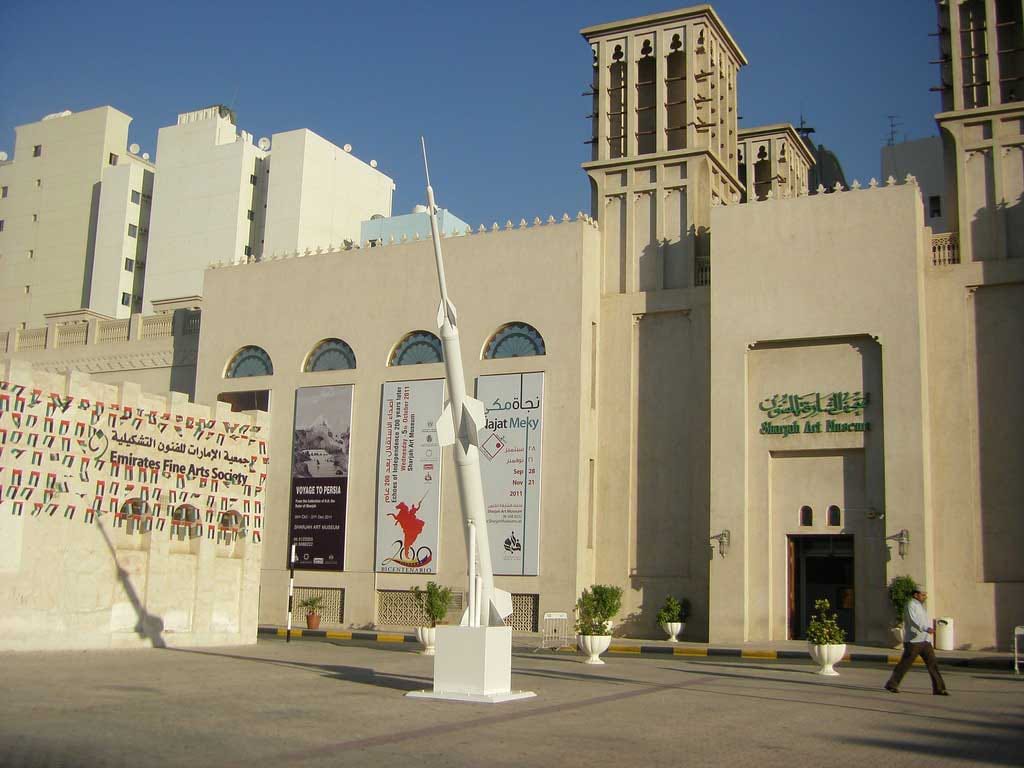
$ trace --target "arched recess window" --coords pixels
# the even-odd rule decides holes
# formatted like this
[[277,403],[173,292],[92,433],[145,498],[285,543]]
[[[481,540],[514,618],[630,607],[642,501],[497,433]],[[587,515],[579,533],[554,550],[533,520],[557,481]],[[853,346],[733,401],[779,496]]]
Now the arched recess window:
[[115,516],[114,527],[123,527],[127,535],[149,533],[152,528],[153,516],[148,504],[143,499],[133,498],[124,502]]
[[443,362],[443,354],[441,340],[435,335],[427,331],[415,331],[408,334],[397,344],[393,350],[388,363],[389,366],[396,366]]
[[483,359],[494,359],[514,357],[537,356],[542,356],[546,354],[545,344],[543,338],[537,330],[529,324],[517,322],[512,322],[504,325],[493,334],[485,346]]
[[308,357],[304,368],[304,372],[356,369],[356,358],[350,346],[340,339],[332,338],[320,342],[313,350]]
[[170,533],[170,538],[181,540],[196,538],[202,535],[202,527],[199,518],[199,510],[191,505],[180,505],[171,512]]
[[228,365],[225,375],[226,378],[239,378],[255,376],[273,375],[273,367],[271,359],[264,349],[257,346],[246,346],[237,352]]

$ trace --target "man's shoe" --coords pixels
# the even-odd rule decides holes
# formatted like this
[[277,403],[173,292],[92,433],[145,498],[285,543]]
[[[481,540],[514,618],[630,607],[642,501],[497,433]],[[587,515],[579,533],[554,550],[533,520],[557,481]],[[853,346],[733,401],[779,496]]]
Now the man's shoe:
[[889,683],[885,683],[884,689],[888,691],[895,694],[900,693],[897,687]]
[[946,690],[942,690],[940,691],[935,691],[934,690],[933,695],[945,696],[949,696],[951,694]]

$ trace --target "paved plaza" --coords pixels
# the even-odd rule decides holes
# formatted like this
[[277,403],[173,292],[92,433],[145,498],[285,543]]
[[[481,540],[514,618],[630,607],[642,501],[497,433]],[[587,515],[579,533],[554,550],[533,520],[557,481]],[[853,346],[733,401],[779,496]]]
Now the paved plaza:
[[881,690],[890,668],[884,665],[843,664],[838,678],[819,678],[807,662],[612,656],[606,665],[592,668],[573,655],[515,653],[513,687],[537,692],[537,698],[501,705],[465,704],[407,699],[404,692],[431,687],[432,661],[407,645],[388,646],[328,641],[262,639],[257,645],[236,648],[0,654],[0,764],[7,766],[400,766],[671,766],[892,766],[1021,765],[1024,760],[1024,677],[994,670],[952,669],[944,671],[952,697],[933,697],[923,668],[911,670],[898,696]]

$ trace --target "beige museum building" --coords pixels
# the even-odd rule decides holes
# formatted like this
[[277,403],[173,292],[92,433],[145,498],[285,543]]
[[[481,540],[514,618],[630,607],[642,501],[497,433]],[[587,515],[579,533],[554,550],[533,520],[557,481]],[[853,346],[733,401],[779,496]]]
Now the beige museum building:
[[[814,598],[829,597],[854,643],[890,643],[887,581],[905,573],[930,586],[932,614],[954,618],[956,647],[1004,647],[1024,617],[1024,399],[1024,115],[1021,54],[1000,55],[1006,34],[1022,35],[1022,1],[937,1],[943,106],[937,118],[943,145],[947,232],[936,232],[914,176],[852,184],[850,189],[807,190],[813,157],[791,125],[737,128],[737,73],[748,61],[714,10],[706,5],[590,27],[581,32],[593,51],[592,159],[583,165],[593,193],[590,214],[490,224],[443,239],[449,290],[457,309],[469,392],[521,374],[542,374],[534,497],[524,535],[536,565],[495,581],[514,595],[514,627],[534,631],[545,611],[571,611],[581,590],[598,582],[625,589],[616,634],[658,638],[654,615],[670,593],[693,604],[683,639],[716,642],[775,641],[802,638]],[[297,404],[314,388],[345,388],[347,422],[319,442],[344,456],[345,487],[337,568],[296,568],[297,593],[327,598],[323,628],[406,627],[417,619],[410,589],[431,579],[464,591],[467,567],[453,464],[446,454],[440,462],[436,541],[424,566],[383,567],[380,543],[398,507],[385,502],[384,427],[396,383],[444,379],[436,333],[436,281],[430,241],[416,235],[233,262],[230,253],[204,274],[194,399],[268,411],[270,460],[260,558],[259,623],[285,624],[297,468],[323,454],[298,446]],[[51,371],[88,348],[52,345],[21,356]],[[18,357],[18,331],[10,332],[6,356]],[[443,170],[434,182],[445,205]],[[190,321],[180,306],[173,327]]]

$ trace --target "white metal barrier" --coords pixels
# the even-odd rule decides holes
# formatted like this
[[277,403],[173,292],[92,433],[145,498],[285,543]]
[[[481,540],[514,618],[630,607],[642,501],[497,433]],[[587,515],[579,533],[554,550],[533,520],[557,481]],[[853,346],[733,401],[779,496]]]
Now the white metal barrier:
[[1013,640],[1014,650],[1014,670],[1015,674],[1020,674],[1020,660],[1018,647],[1019,639],[1024,637],[1024,625],[1019,625],[1014,628],[1014,636]]
[[575,645],[575,638],[571,621],[567,612],[544,612],[542,619],[542,638],[540,646],[534,650],[557,649],[567,646],[571,647]]

